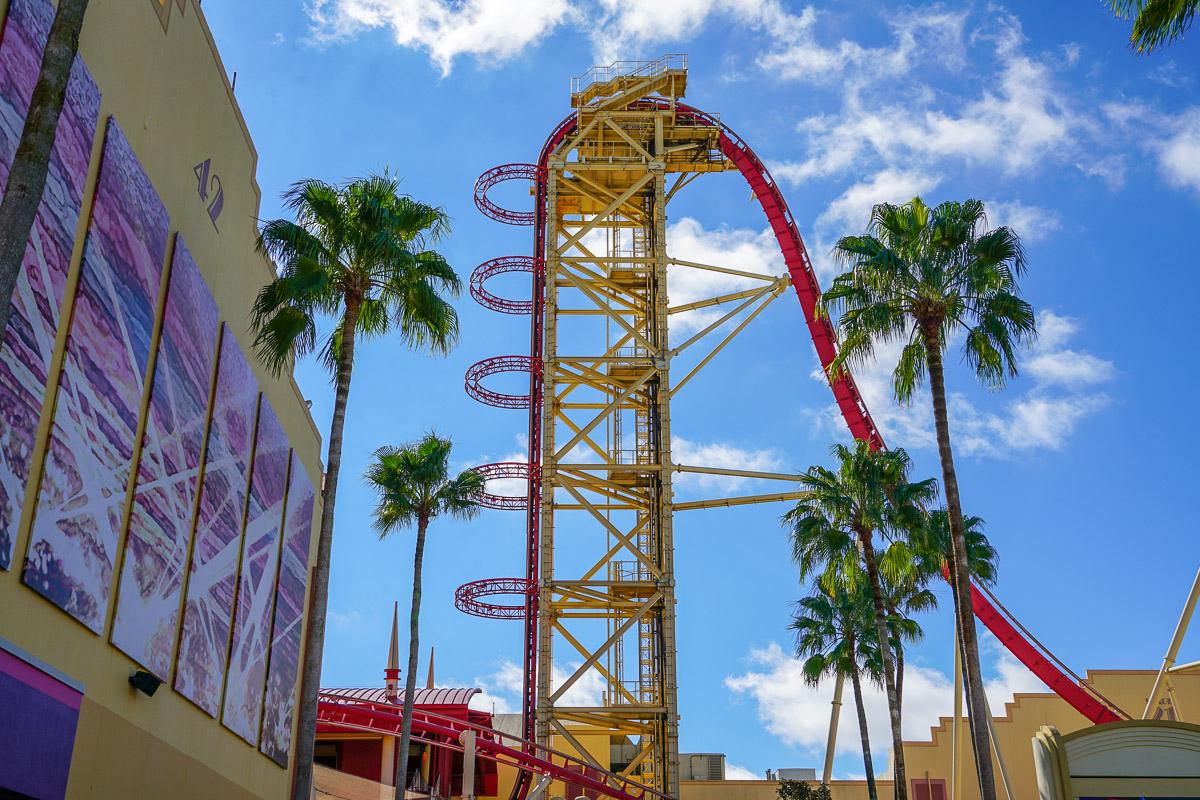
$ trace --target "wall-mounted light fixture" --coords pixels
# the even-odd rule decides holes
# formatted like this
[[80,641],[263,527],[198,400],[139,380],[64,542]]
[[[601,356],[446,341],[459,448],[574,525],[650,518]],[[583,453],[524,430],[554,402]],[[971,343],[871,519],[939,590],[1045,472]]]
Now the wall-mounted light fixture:
[[147,696],[153,696],[164,681],[147,671],[138,669],[134,671],[128,678],[130,685]]

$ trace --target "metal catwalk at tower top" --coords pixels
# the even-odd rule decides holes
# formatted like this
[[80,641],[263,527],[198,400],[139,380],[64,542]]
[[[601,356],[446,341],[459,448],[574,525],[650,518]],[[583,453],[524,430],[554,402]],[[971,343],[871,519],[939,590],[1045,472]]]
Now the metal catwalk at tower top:
[[[494,311],[531,317],[530,354],[488,358],[467,369],[465,390],[479,401],[502,408],[529,409],[529,460],[479,466],[487,478],[527,481],[527,496],[484,495],[485,506],[527,512],[526,576],[488,579],[460,586],[454,602],[467,614],[524,621],[524,738],[555,746],[598,768],[615,770],[620,776],[595,775],[607,785],[641,783],[647,796],[678,795],[678,705],[675,652],[674,512],[798,498],[793,482],[777,493],[675,502],[671,476],[686,472],[790,482],[797,476],[676,463],[671,454],[671,402],[764,309],[792,286],[819,361],[827,370],[837,354],[831,321],[816,312],[820,289],[798,229],[779,188],[749,145],[715,116],[681,103],[687,83],[686,57],[668,56],[653,62],[622,62],[592,70],[571,82],[572,113],[553,130],[535,164],[508,164],[485,172],[475,184],[475,205],[494,220],[534,228],[534,256],[505,256],[482,263],[470,279],[473,298]],[[666,235],[670,200],[702,174],[739,171],[766,217],[788,271],[782,276],[763,275],[732,265],[703,264],[672,257]],[[1015,657],[1088,719],[1099,724],[1123,715],[1044,648],[982,587],[971,587],[975,614]],[[842,374],[829,385],[850,434],[879,448],[885,445],[851,376]],[[694,270],[738,280],[736,292],[671,306],[672,277]],[[513,179],[534,184],[534,211],[513,211],[497,205],[487,194],[494,185]],[[533,292],[529,301],[504,298],[486,288],[489,278],[515,271],[532,273]],[[504,394],[486,386],[488,377],[503,372],[528,372],[529,394]],[[600,697],[583,706],[575,689],[583,679],[604,685]],[[611,740],[608,759],[589,752],[582,739]],[[519,783],[512,796],[521,798],[529,785]],[[518,605],[495,599],[517,594]],[[581,665],[565,675],[560,672],[570,662]]]

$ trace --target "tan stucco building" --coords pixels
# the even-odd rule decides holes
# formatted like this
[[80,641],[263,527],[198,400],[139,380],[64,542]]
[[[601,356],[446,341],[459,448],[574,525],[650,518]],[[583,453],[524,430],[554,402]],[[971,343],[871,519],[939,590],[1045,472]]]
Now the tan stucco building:
[[[48,184],[17,298],[26,309],[5,334],[0,399],[4,415],[0,573],[0,708],[6,756],[0,767],[0,788],[33,796],[81,798],[284,798],[290,787],[299,660],[322,472],[319,434],[290,375],[274,376],[253,355],[248,313],[257,291],[273,277],[272,267],[255,249],[260,193],[255,177],[257,154],[197,0],[91,0]],[[0,121],[0,167],[6,175],[53,8],[47,0],[0,0],[4,109]],[[162,686],[150,697],[127,680],[137,669]]]

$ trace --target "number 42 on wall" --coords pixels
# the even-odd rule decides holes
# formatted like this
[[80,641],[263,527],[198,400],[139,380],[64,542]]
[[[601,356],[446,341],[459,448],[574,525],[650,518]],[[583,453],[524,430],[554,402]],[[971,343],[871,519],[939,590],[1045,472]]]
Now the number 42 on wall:
[[[211,172],[211,157],[193,167],[197,180],[198,194],[201,200],[207,203],[207,209],[208,215],[215,229],[219,232],[217,221],[223,209],[224,200],[223,189],[219,176]],[[210,201],[210,191],[212,196]]]

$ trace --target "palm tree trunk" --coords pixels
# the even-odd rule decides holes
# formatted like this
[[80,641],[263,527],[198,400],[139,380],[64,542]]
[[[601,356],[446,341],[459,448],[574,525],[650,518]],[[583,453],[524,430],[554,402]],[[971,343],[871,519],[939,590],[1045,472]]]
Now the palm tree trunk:
[[[902,719],[903,711],[903,690],[905,667],[905,649],[899,633],[896,636],[895,665],[896,675],[895,681],[898,716]],[[888,611],[890,617],[895,619],[898,615],[898,610],[893,606],[889,606]]]
[[322,494],[322,514],[306,632],[296,752],[296,768],[292,794],[293,800],[310,800],[317,714],[327,610],[334,513],[342,452],[344,426],[355,352],[355,335],[361,299],[350,295],[347,300],[342,325],[341,350],[336,379],[335,399],[327,453],[327,462]]
[[895,678],[895,663],[892,657],[886,619],[886,612],[882,596],[882,585],[870,531],[859,531],[859,538],[870,584],[875,613],[875,624],[883,665],[884,686],[887,698],[894,754],[894,800],[907,800],[907,782],[900,719],[900,710]]
[[0,337],[5,332],[11,312],[11,300],[21,271],[28,239],[44,192],[51,153],[84,18],[89,0],[59,0],[57,11],[48,36],[37,81],[0,205]]
[[408,667],[405,684],[405,693],[403,707],[402,728],[399,749],[400,766],[396,786],[396,800],[403,800],[407,773],[408,754],[411,738],[413,711],[419,653],[419,615],[421,602],[423,553],[428,520],[421,517],[418,521],[414,560],[414,567],[412,597],[410,616],[410,637]]
[[[873,766],[866,715],[859,672],[856,666],[852,666],[850,673],[860,731],[860,735],[869,800],[878,800],[878,795]],[[854,655],[855,647],[852,635],[850,641],[850,651]]]
[[984,691],[979,656],[978,641],[970,589],[970,573],[965,537],[965,529],[950,437],[940,337],[937,327],[927,326],[924,332],[932,403],[951,535],[951,551],[948,555],[955,606],[955,617],[964,657],[964,673],[968,703],[968,714],[980,787],[981,800],[997,800],[987,725],[979,716],[985,712]]

